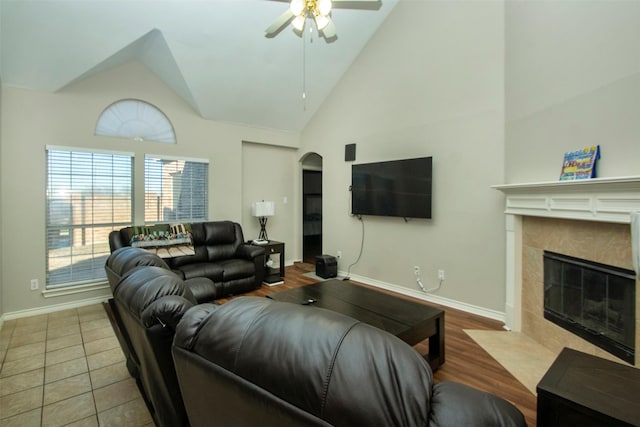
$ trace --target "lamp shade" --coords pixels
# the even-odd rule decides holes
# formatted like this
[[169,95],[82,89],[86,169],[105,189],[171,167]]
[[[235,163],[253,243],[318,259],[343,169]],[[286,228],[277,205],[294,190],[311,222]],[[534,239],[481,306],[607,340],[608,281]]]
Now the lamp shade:
[[252,216],[257,217],[264,217],[273,216],[275,213],[275,203],[272,201],[261,201],[252,203]]

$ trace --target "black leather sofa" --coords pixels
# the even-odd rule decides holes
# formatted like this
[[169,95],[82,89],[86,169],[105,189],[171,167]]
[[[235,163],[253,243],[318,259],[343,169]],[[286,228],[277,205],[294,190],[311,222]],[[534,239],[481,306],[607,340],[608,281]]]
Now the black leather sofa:
[[[265,270],[265,248],[245,243],[241,226],[237,223],[230,221],[211,221],[190,224],[191,232],[195,255],[181,256],[164,259],[168,267],[186,280],[197,278],[207,278],[212,281],[215,289],[213,298],[218,298],[245,293],[260,287],[264,278]],[[131,245],[132,227],[127,227],[120,230],[116,230],[110,233],[109,238],[110,249],[113,254],[117,249]],[[197,298],[199,302],[207,300],[206,296],[198,294]]]
[[189,309],[177,326],[173,349],[175,367],[191,426],[208,426],[214,424],[224,426],[457,426],[527,426],[522,413],[510,403],[496,396],[453,382],[434,383],[430,367],[416,351],[393,335],[340,314],[314,307],[281,302],[255,297],[239,297],[223,305],[202,304]]
[[[157,426],[188,426],[189,424],[176,376],[171,350],[176,325],[187,309],[193,307],[196,301],[190,291],[179,276],[162,266],[140,265],[128,270],[112,289],[114,297],[110,304],[113,313],[117,320],[113,325],[119,337],[123,350],[127,355],[127,366],[134,377]],[[147,257],[147,261],[153,261],[153,257]]]

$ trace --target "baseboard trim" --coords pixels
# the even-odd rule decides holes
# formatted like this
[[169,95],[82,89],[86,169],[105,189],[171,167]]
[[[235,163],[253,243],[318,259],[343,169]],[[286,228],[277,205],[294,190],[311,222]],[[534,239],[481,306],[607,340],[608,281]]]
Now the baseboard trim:
[[[349,273],[349,277],[355,281],[401,294],[426,301],[445,306],[483,317],[505,323],[505,312],[498,311],[438,296],[439,295],[430,294],[389,283]],[[347,276],[346,272],[341,271],[338,276]]]
[[69,309],[77,308],[100,303],[107,301],[111,296],[102,296],[100,297],[95,297],[72,302],[50,305],[49,306],[4,313],[0,319],[0,325],[7,320],[12,320],[20,318],[46,314]]

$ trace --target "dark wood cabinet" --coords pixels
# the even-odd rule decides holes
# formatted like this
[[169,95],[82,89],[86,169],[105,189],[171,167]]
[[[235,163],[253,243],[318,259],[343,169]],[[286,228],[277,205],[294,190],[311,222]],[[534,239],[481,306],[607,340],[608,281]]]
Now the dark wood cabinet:
[[640,426],[640,370],[629,366],[607,360],[571,349],[564,348],[537,386],[537,427],[563,426],[572,427]]

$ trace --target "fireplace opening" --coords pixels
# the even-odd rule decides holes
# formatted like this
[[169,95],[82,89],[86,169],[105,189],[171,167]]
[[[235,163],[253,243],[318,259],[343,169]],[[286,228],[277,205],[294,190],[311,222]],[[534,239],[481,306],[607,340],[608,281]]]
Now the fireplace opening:
[[634,364],[635,354],[635,303],[636,279],[633,271],[551,252],[544,251],[544,318],[579,336],[597,346],[629,363]]

